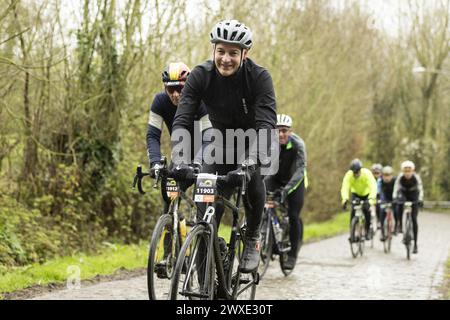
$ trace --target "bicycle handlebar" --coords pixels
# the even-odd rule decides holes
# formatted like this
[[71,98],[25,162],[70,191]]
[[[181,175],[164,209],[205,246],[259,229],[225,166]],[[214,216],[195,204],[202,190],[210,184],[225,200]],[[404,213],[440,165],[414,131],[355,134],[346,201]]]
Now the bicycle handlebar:
[[[163,166],[155,171],[155,182],[153,187],[157,189],[160,181],[163,177],[175,178],[174,173],[168,170],[167,162],[167,158],[163,156],[161,159]],[[142,165],[138,165],[136,171],[133,181],[132,186],[134,190],[137,184],[139,194],[146,194],[142,187],[142,179],[146,176],[150,176],[150,173],[142,171]],[[247,165],[242,165],[240,175],[242,175],[241,194],[244,195],[246,191],[247,182],[246,173],[249,169]],[[217,180],[228,184],[228,179],[227,175],[215,175]],[[192,175],[192,177],[188,177],[185,179],[197,179],[200,173],[197,172]],[[175,180],[180,180],[179,178]]]

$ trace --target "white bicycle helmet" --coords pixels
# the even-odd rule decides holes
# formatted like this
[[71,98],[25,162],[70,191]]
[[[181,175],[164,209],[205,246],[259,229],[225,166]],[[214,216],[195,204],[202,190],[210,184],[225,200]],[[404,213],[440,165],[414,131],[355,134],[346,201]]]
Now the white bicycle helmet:
[[293,123],[292,119],[289,115],[283,114],[278,114],[277,117],[277,126],[282,126],[291,128]]
[[374,164],[373,164],[371,169],[373,173],[374,172],[380,173],[382,172],[382,168],[383,168],[381,164],[377,163],[376,163]]
[[250,29],[242,23],[236,20],[225,20],[217,23],[212,29],[210,35],[210,40],[212,44],[223,42],[237,45],[244,49],[250,49],[253,43],[252,38],[252,33]]
[[393,175],[393,171],[394,172],[392,167],[390,166],[385,166],[384,168],[383,166],[382,173],[384,175]]
[[402,162],[401,166],[401,170],[404,170],[406,168],[412,168],[410,169],[415,170],[415,165],[412,161],[408,160],[403,162]]

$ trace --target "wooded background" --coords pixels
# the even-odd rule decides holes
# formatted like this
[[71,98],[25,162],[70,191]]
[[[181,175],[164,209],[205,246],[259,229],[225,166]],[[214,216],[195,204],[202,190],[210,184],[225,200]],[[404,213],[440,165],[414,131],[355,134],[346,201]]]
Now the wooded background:
[[[136,165],[147,162],[145,139],[149,107],[155,94],[163,89],[160,73],[167,62],[182,60],[192,67],[212,57],[209,33],[214,23],[225,18],[240,19],[254,31],[254,45],[249,54],[252,59],[269,70],[274,80],[278,111],[294,116],[294,130],[305,140],[308,154],[308,173],[310,184],[303,213],[307,221],[328,219],[340,209],[339,191],[342,178],[352,158],[360,157],[368,167],[375,162],[392,165],[397,171],[401,161],[409,159],[415,162],[424,182],[426,200],[450,200],[450,128],[449,1],[405,1],[407,8],[398,13],[398,29],[394,35],[374,27],[374,18],[362,8],[360,1],[323,1],[319,0],[249,1],[226,0],[217,4],[212,1],[150,0],[80,0],[74,5],[72,0],[2,0],[0,4],[0,266],[21,265],[79,251],[94,251],[102,241],[133,242],[148,238],[161,209],[158,192],[147,182],[147,196],[141,196],[130,188]],[[168,154],[168,133],[164,130],[164,153]],[[413,67],[424,66],[425,72],[413,72]]]

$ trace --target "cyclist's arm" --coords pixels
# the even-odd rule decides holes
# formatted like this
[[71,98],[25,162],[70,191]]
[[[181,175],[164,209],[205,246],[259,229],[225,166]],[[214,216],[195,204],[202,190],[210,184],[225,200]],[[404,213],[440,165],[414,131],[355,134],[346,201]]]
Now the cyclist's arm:
[[256,129],[258,136],[258,148],[254,148],[258,150],[261,144],[259,140],[263,132],[266,140],[266,145],[261,147],[263,148],[257,151],[257,154],[252,154],[251,156],[259,165],[261,162],[261,158],[268,159],[268,151],[271,147],[271,130],[275,129],[277,120],[276,113],[276,104],[274,87],[271,76],[267,70],[263,70],[256,79],[255,98],[254,102],[255,106],[255,119]]
[[299,140],[295,142],[297,143],[298,141],[298,149],[296,155],[296,159],[295,163],[296,169],[292,177],[288,183],[285,187],[288,191],[288,195],[289,194],[296,190],[303,180],[304,178],[304,174],[306,166],[306,148],[303,140],[301,139],[297,139]]
[[420,176],[417,173],[416,175],[417,182],[418,184],[419,196],[418,201],[424,202],[423,201],[424,197],[424,193],[422,180]]
[[349,200],[350,186],[350,180],[352,173],[349,169],[345,175],[343,179],[341,190],[341,193],[342,203]]
[[[184,141],[179,138],[184,137],[190,127],[194,122],[195,116],[198,112],[201,101],[201,87],[202,89],[201,72],[199,65],[193,69],[186,82],[178,105],[176,114],[173,122],[171,139],[172,145],[172,161],[184,161],[177,156],[181,146],[178,145]],[[192,159],[184,159],[189,161]]]
[[149,114],[149,118],[146,138],[147,144],[147,153],[151,166],[156,162],[160,161],[161,157],[161,152],[160,141],[163,123],[163,118],[158,110],[159,98],[156,96],[153,101]]
[[369,202],[371,205],[375,205],[376,204],[377,194],[378,189],[377,186],[377,182],[375,178],[370,171],[368,175],[368,180],[370,185]]
[[400,182],[402,175],[403,174],[399,174],[397,178],[396,179],[393,190],[393,200],[396,201],[397,201],[399,197],[399,193],[401,188]]

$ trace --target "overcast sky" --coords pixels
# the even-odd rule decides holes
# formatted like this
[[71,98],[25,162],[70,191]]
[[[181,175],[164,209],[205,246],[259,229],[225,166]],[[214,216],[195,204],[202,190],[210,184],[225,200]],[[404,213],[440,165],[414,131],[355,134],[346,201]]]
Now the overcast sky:
[[[408,0],[358,0],[362,8],[369,13],[371,13],[374,19],[368,22],[375,28],[386,30],[390,35],[395,36],[398,29],[398,22],[399,12],[405,12],[408,8]],[[63,5],[61,9],[61,15],[66,21],[66,26],[75,28],[78,24],[81,12],[81,3],[85,0],[62,0]],[[188,14],[193,17],[198,16],[201,0],[188,0]],[[350,0],[329,0],[331,4],[337,8],[342,8]],[[421,0],[426,6],[430,6],[434,2],[439,0]],[[210,0],[212,8],[216,8],[220,0]],[[118,5],[123,7],[127,0],[117,0]],[[78,19],[74,19],[74,15],[76,15]]]

